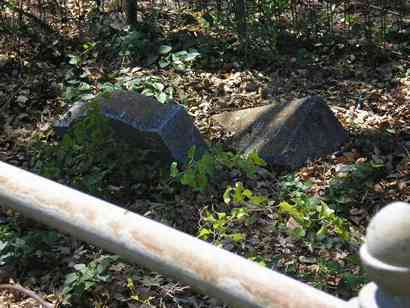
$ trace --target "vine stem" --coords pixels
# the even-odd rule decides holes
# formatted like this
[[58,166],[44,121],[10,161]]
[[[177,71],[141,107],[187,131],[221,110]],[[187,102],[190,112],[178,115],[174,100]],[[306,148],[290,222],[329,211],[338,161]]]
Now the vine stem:
[[25,288],[18,284],[0,284],[0,290],[5,289],[7,289],[17,291],[26,295],[35,300],[41,305],[45,308],[57,308],[57,305],[52,304],[46,301],[41,297],[34,292],[30,290]]

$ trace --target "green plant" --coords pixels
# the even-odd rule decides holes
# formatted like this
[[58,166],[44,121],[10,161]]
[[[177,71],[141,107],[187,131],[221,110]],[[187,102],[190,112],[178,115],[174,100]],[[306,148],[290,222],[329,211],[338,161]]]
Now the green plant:
[[384,170],[384,163],[371,161],[360,164],[345,165],[343,172],[339,172],[331,181],[325,198],[328,203],[333,205],[334,208],[338,208],[341,211],[346,209],[345,205],[352,203],[355,197],[361,195],[366,189],[370,189],[373,185],[375,180],[381,175]]
[[146,46],[147,42],[144,33],[132,29],[128,29],[120,32],[120,34],[115,37],[112,45],[114,50],[116,50],[120,56],[126,57],[129,56],[140,56],[144,54],[144,50]]
[[66,103],[72,103],[76,101],[83,100],[87,101],[95,98],[95,95],[93,93],[94,87],[88,83],[83,81],[77,80],[69,80],[68,82],[67,80],[67,85],[64,90],[63,97]]
[[262,0],[260,6],[260,13],[259,17],[253,16],[250,19],[250,27],[253,31],[253,36],[262,39],[262,44],[269,48],[272,52],[276,52],[278,32],[279,32],[280,21],[280,17],[283,13],[287,11],[290,5],[289,0]]
[[263,267],[267,267],[270,262],[269,261],[269,260],[264,257],[260,256],[252,256],[254,257],[249,257],[248,259],[254,262],[255,262]]
[[296,177],[292,174],[288,175],[281,178],[280,187],[280,193],[279,197],[282,199],[288,198],[291,194],[298,193],[303,193],[312,187],[312,182],[308,181],[301,181]]
[[237,169],[250,178],[254,177],[256,174],[257,167],[261,167],[266,166],[266,162],[261,159],[256,152],[253,152],[246,157],[239,154],[235,154],[231,152],[224,152],[221,148],[215,147],[202,155],[200,159],[196,159],[197,153],[196,147],[192,147],[188,153],[188,160],[182,170],[178,170],[178,164],[175,162],[171,163],[170,172],[171,177],[176,179],[183,185],[188,186],[197,191],[203,192],[208,187],[209,181],[216,173],[224,168],[230,170]]
[[15,243],[19,241],[19,237],[16,231],[9,225],[0,225],[0,266],[11,262],[15,262],[20,257],[16,251],[15,247],[16,247]]
[[230,240],[235,243],[242,242],[246,237],[245,233],[239,232],[232,232],[234,225],[243,222],[244,219],[249,216],[248,212],[246,208],[242,208],[238,209],[232,209],[230,214],[223,212],[218,212],[212,213],[206,210],[204,214],[203,221],[204,225],[199,228],[198,235],[199,238],[205,240],[212,238],[213,243],[217,245],[221,245],[223,240]]
[[222,240],[226,240],[228,239],[236,243],[242,242],[246,237],[246,233],[233,231],[238,226],[244,223],[247,223],[250,217],[253,207],[259,207],[267,204],[267,197],[255,195],[250,189],[245,188],[241,182],[237,182],[234,187],[228,186],[223,196],[225,204],[233,206],[228,213],[222,212],[217,212],[213,213],[206,210],[203,219],[204,223],[199,230],[198,237],[205,240],[212,238],[215,244],[221,244]]
[[344,240],[350,240],[349,224],[346,220],[336,215],[334,210],[329,207],[324,201],[317,197],[313,197],[306,194],[305,190],[309,188],[310,184],[306,183],[302,183],[298,180],[287,176],[282,186],[283,188],[282,197],[287,196],[288,201],[282,201],[279,205],[279,213],[287,216],[293,220],[287,224],[293,226],[287,230],[290,234],[298,238],[302,238],[306,236],[308,232],[313,233],[317,236],[322,237],[329,235],[334,235],[338,236]]
[[27,263],[29,259],[47,257],[51,255],[52,248],[56,246],[57,242],[61,239],[61,235],[52,231],[44,231],[40,230],[36,231],[32,231],[22,234],[13,229],[11,225],[0,225],[0,266],[7,264],[13,264],[17,266],[22,266]]
[[250,189],[246,189],[241,182],[237,182],[234,187],[228,186],[223,196],[225,204],[230,204],[231,202],[236,205],[249,204],[260,206],[262,205],[266,205],[268,200],[267,198],[263,196],[255,195]]
[[[340,277],[339,289],[343,288],[348,289],[349,293],[355,292],[359,291],[361,286],[368,281],[360,269],[360,265],[352,264],[348,257],[344,261],[344,266],[343,266],[337,262],[323,258],[319,258],[317,261],[317,269],[315,272],[315,277],[311,277],[316,281],[320,281],[324,282],[331,277]],[[323,283],[318,283],[315,287],[326,290],[328,286],[324,286]]]
[[182,185],[188,186],[197,191],[204,191],[207,187],[209,182],[209,178],[215,174],[216,170],[216,165],[214,160],[210,153],[206,153],[198,160],[195,159],[196,153],[196,147],[194,146],[188,151],[188,161],[183,171],[178,171],[178,166],[176,162],[172,162],[170,170],[170,176],[179,180]]
[[329,208],[329,206],[324,202],[316,198],[304,196],[298,196],[300,197],[293,198],[291,202],[282,201],[279,205],[279,214],[286,214],[294,219],[296,223],[293,228],[289,230],[291,234],[299,238],[305,237],[307,232],[314,232],[318,236],[324,236],[334,234],[345,240],[350,239],[350,235],[347,221],[337,216],[334,210]]
[[256,151],[254,151],[247,155],[247,156],[230,152],[226,152],[221,150],[222,149],[215,148],[214,153],[216,161],[221,165],[229,169],[233,169],[237,168],[242,172],[249,178],[253,178],[256,176],[256,172],[258,167],[266,167],[267,163],[261,158]]
[[82,45],[83,50],[84,51],[79,54],[69,54],[68,56],[70,60],[69,59],[69,64],[73,65],[75,67],[80,68],[81,66],[85,61],[85,56],[90,53],[94,50],[97,44],[94,42],[87,42]]
[[362,286],[366,284],[368,281],[368,279],[364,273],[359,273],[357,274],[350,272],[345,271],[342,275],[343,283],[347,288],[356,292],[360,290]]
[[68,64],[71,64],[71,69],[66,72],[66,80],[75,75],[83,79],[87,78],[91,74],[87,67],[91,63],[95,62],[98,56],[97,46],[97,42],[86,42],[81,46],[83,51],[75,54],[69,54],[67,55],[69,59]]
[[145,298],[139,294],[138,289],[136,288],[133,280],[132,277],[128,277],[127,282],[127,287],[130,293],[130,298],[135,301],[135,302],[144,306],[145,307],[154,307],[151,303],[151,301],[155,298],[151,296],[147,298]]
[[77,123],[69,133],[65,135],[60,143],[41,147],[34,159],[34,170],[44,176],[54,179],[69,177],[71,182],[76,186],[83,188],[92,193],[96,193],[100,184],[104,180],[105,176],[113,170],[116,164],[114,160],[110,159],[113,153],[112,146],[112,132],[107,119],[100,114],[98,105],[93,103],[88,106],[87,116]]
[[73,79],[74,80],[68,80],[63,95],[66,103],[71,104],[77,101],[90,101],[95,99],[99,95],[107,95],[113,92],[122,90],[135,91],[147,96],[154,96],[160,103],[165,103],[173,98],[174,92],[173,88],[165,85],[164,81],[160,77],[156,76],[134,77],[125,75],[121,75],[113,82],[98,83],[97,85],[93,85],[87,82]]
[[119,139],[115,138],[108,119],[101,115],[98,103],[91,102],[88,108],[87,115],[77,123],[73,127],[63,138],[60,142],[53,144],[40,144],[33,158],[34,171],[44,176],[57,180],[63,179],[65,184],[72,185],[89,193],[102,196],[108,193],[104,188],[108,183],[113,184],[117,182],[119,186],[122,181],[131,181],[136,178],[140,178],[143,171],[139,168],[132,168],[130,167],[141,163],[144,158],[146,153],[141,149],[132,144],[123,142]]
[[135,91],[144,95],[148,96],[152,96],[156,98],[159,102],[164,103],[173,98],[174,93],[174,89],[170,86],[166,86],[162,79],[158,76],[135,77],[121,76],[116,79],[119,82],[119,86],[128,90]]
[[98,87],[98,91],[99,95],[106,96],[113,92],[122,90],[125,88],[119,83],[114,83],[106,82],[102,84],[99,84]]
[[98,52],[94,52],[98,43],[92,42],[87,42],[82,45],[83,52],[76,54],[68,54],[70,66],[71,64],[71,69],[67,70],[65,77],[65,85],[63,95],[65,103],[71,104],[72,103],[79,100],[91,100],[95,98],[95,87],[89,79],[90,74],[91,74],[87,66],[91,62],[95,61],[98,56]]
[[75,272],[68,274],[65,278],[63,291],[64,303],[67,304],[71,302],[82,303],[86,298],[87,293],[101,283],[110,282],[111,276],[107,271],[109,268],[118,258],[117,256],[102,256],[97,259],[87,264],[78,264],[74,265]]
[[172,67],[173,68],[180,71],[184,71],[191,68],[193,63],[201,54],[195,49],[184,50],[176,52],[171,53],[173,47],[166,45],[161,45],[159,51],[161,58],[158,63],[159,67],[162,68]]

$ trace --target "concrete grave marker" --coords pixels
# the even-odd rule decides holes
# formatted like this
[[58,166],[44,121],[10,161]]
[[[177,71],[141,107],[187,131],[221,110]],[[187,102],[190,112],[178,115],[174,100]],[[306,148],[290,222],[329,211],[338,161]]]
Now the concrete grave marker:
[[230,141],[232,146],[238,151],[248,154],[256,150],[260,156],[270,164],[294,168],[301,166],[309,159],[314,159],[334,151],[346,140],[346,132],[322,98],[317,96],[313,96],[281,104],[276,104],[230,112],[226,112],[213,116],[211,119],[233,135]]
[[[128,141],[134,142],[142,148],[151,150],[158,154],[166,160],[176,160],[182,162],[186,160],[188,150],[194,145],[201,149],[207,148],[198,130],[194,125],[192,119],[187,113],[184,107],[175,103],[161,104],[154,98],[127,91],[119,91],[111,94],[106,97],[99,97],[97,101],[101,107],[101,111],[104,116],[109,118],[113,129],[116,135]],[[77,102],[55,125],[56,133],[61,136],[65,134],[72,126],[74,123],[86,115],[87,104],[83,102]]]

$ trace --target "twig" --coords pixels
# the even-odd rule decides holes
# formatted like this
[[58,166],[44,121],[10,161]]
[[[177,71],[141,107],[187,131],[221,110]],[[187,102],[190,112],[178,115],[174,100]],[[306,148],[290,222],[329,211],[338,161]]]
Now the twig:
[[45,22],[38,17],[30,13],[25,11],[23,8],[19,7],[12,3],[8,1],[6,2],[5,3],[6,7],[15,12],[24,16],[28,18],[38,25],[42,28],[46,30],[50,33],[56,34],[57,35],[61,37],[61,34],[59,33],[55,30],[46,22]]
[[32,291],[21,286],[22,285],[16,284],[0,284],[0,290],[3,289],[7,289],[17,291],[22,293],[37,301],[37,302],[45,308],[57,308],[57,306],[53,304],[49,303]]

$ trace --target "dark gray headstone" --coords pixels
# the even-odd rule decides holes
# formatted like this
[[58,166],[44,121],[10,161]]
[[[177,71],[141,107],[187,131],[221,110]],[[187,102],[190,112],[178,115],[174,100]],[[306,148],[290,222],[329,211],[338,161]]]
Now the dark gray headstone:
[[[182,162],[186,161],[188,150],[195,145],[198,149],[198,153],[207,148],[198,130],[194,125],[192,119],[187,113],[184,107],[175,103],[161,104],[154,98],[127,91],[119,91],[111,94],[105,97],[100,97],[96,100],[101,107],[101,111],[103,115],[111,120],[110,122],[116,135],[128,141],[136,143],[139,147],[150,150],[158,154],[165,159],[172,159]],[[74,123],[86,115],[87,103],[79,102],[72,107],[55,126],[56,133],[61,136],[65,134]]]
[[334,151],[345,141],[347,135],[344,129],[325,102],[321,97],[314,96],[293,101],[288,103],[276,104],[219,114],[212,117],[213,121],[223,127],[228,133],[232,134],[231,145],[238,151],[248,154],[256,150],[260,156],[270,164],[294,168],[301,166],[309,159],[314,159]]

